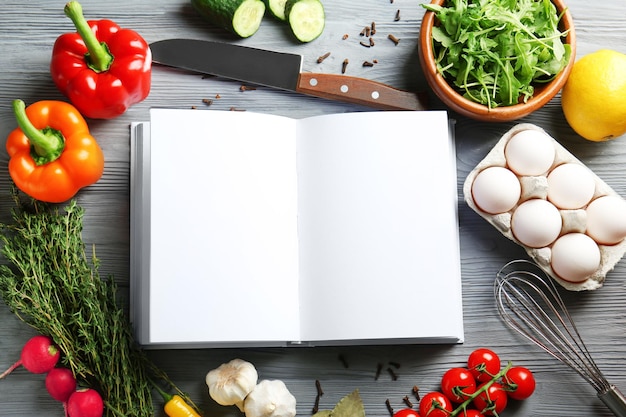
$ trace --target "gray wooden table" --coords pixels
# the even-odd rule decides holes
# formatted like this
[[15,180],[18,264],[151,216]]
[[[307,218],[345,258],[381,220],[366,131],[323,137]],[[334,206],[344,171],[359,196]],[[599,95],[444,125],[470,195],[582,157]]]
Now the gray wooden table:
[[[509,260],[527,257],[521,248],[505,238],[459,200],[459,210],[466,339],[463,345],[220,350],[156,351],[149,354],[184,389],[188,391],[209,416],[238,416],[236,409],[217,406],[207,395],[204,378],[207,371],[237,356],[255,363],[262,379],[283,379],[298,400],[298,415],[310,415],[316,394],[315,379],[319,379],[324,390],[321,406],[326,409],[354,389],[359,388],[369,416],[387,416],[386,398],[396,410],[402,407],[402,399],[417,384],[423,392],[436,389],[445,369],[462,365],[467,355],[476,347],[490,347],[506,359],[534,370],[539,387],[532,399],[510,405],[504,416],[611,416],[594,392],[579,376],[511,332],[497,316],[491,289],[496,271]],[[405,0],[360,0],[326,1],[327,26],[321,38],[304,46],[295,42],[284,25],[266,17],[258,33],[241,41],[203,22],[186,1],[144,0],[82,1],[87,18],[108,18],[140,32],[149,42],[172,37],[211,39],[303,54],[305,71],[340,73],[343,59],[350,59],[346,74],[370,78],[408,90],[427,89],[417,59],[417,41],[422,13],[420,2]],[[106,167],[102,181],[80,193],[78,200],[86,209],[84,237],[87,244],[96,244],[103,274],[115,274],[123,297],[127,297],[129,278],[129,126],[132,121],[146,120],[150,106],[185,108],[205,106],[202,99],[221,97],[213,102],[213,109],[235,108],[286,115],[296,118],[328,113],[360,111],[364,108],[262,88],[241,92],[240,83],[155,67],[150,97],[115,120],[89,122],[105,153]],[[43,99],[63,99],[48,75],[51,46],[58,35],[72,30],[71,22],[62,13],[64,2],[3,0],[0,11],[0,137],[5,137],[15,126],[10,103],[17,97],[29,103]],[[626,391],[626,262],[622,261],[609,275],[603,288],[590,292],[565,294],[566,302],[598,364],[609,380]],[[523,120],[543,127],[622,196],[626,196],[626,137],[606,143],[590,143],[577,136],[565,123],[558,96],[540,111]],[[579,57],[603,47],[626,53],[626,3],[619,0],[596,2],[568,0],[577,29]],[[19,370],[0,383],[0,416],[63,415],[61,407],[46,394],[41,377]],[[451,114],[457,121],[456,128],[459,190],[466,175],[514,123],[484,124]],[[0,369],[8,367],[18,356],[22,345],[32,334],[32,330],[12,316],[4,304],[0,305]],[[411,314],[411,305],[420,302],[419,294],[398,293],[381,296],[381,301],[404,314]],[[6,220],[9,212],[7,158],[5,150],[0,153],[0,216]],[[360,46],[360,30],[376,21],[376,47]],[[385,373],[375,380],[377,363],[399,362],[396,381]],[[189,205],[181,205],[181,217],[199,214],[191,199]],[[443,305],[429,317],[416,317],[415,320],[435,320],[447,307]],[[379,60],[375,67],[362,67],[362,61]],[[322,64],[315,63],[319,55],[332,52]],[[389,33],[400,39],[398,46],[386,38]],[[432,262],[448,262],[446,253]],[[443,108],[436,99],[432,108]],[[185,146],[185,138],[180,138],[180,146]]]

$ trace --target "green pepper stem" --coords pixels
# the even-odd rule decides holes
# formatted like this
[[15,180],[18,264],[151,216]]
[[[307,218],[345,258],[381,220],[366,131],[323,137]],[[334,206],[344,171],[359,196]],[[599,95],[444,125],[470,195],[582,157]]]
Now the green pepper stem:
[[72,21],[78,33],[87,47],[88,53],[87,57],[89,66],[96,72],[103,72],[108,70],[111,65],[113,58],[108,49],[106,44],[99,42],[88,23],[84,17],[82,7],[80,3],[76,1],[70,1],[65,5],[64,12]]
[[482,393],[488,390],[490,386],[503,377],[512,366],[512,362],[508,362],[506,366],[497,374],[492,376],[491,380],[485,382],[483,386],[477,390],[462,403],[458,407],[448,414],[448,417],[453,417],[458,415],[464,410],[466,410],[467,406],[471,404],[473,400],[477,397]]
[[49,126],[41,130],[35,127],[29,119],[25,111],[26,107],[24,101],[17,99],[13,101],[13,110],[19,127],[27,138],[32,146],[32,150],[31,154],[37,165],[42,165],[53,161],[59,158],[65,147],[65,139],[60,131]]
[[157,391],[161,396],[166,403],[173,399],[172,398],[174,396],[169,394],[159,387],[155,382],[150,379],[150,381],[152,385]]

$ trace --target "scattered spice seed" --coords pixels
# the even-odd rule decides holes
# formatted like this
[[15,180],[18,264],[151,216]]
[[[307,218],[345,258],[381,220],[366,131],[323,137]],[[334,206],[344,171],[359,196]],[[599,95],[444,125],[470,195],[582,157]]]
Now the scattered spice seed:
[[342,38],[344,40],[348,39],[349,37],[349,35],[348,34],[344,34]]
[[375,64],[377,64],[379,61],[376,59],[375,58],[372,62]]
[[394,21],[396,21],[396,22],[400,20],[400,10],[398,9],[395,16]]
[[419,389],[417,385],[415,385],[412,390],[413,395],[414,395],[418,402],[419,401],[421,400],[421,398],[419,393]]
[[345,73],[347,69],[348,63],[349,65],[349,60],[347,58],[343,60],[342,67],[342,71],[341,69],[342,74],[346,74]]
[[390,0],[390,3],[393,4],[394,2],[394,0]]
[[233,111],[245,111],[245,109],[242,109],[234,107],[230,107],[230,109],[228,110]]
[[396,381],[398,378],[397,374],[396,374],[392,368],[388,367],[387,370],[391,377],[393,381]]
[[[344,355],[342,354],[340,354],[338,358],[343,365],[346,370],[349,366],[348,363]],[[347,58],[344,62],[345,65],[347,65],[347,60],[348,62]]]
[[408,397],[409,396],[405,396],[403,399],[403,402],[408,406],[406,407],[412,408],[413,406],[413,404]]
[[215,99],[220,99],[221,98],[220,94],[216,94]]
[[394,411],[390,403],[389,399],[386,399],[385,403],[388,411],[392,417],[393,417],[394,413]]
[[360,31],[360,36],[365,36],[366,32],[366,28],[363,28],[361,32]]
[[318,63],[322,63],[325,59],[329,57],[331,53],[329,52],[328,52],[318,57],[317,62]]
[[363,67],[373,67],[374,65],[374,63],[368,61],[364,61],[363,63]]
[[371,35],[374,35],[376,32],[376,24],[377,23],[373,22],[371,24]]
[[196,110],[198,108],[196,106],[192,105],[191,108],[192,110]]
[[211,99],[203,99],[202,102],[207,105],[211,105],[213,102],[213,100]]
[[253,91],[257,89],[256,87],[251,86],[241,85],[240,87],[240,91],[244,92],[245,91]]
[[361,45],[368,48],[372,46],[371,45],[370,43],[367,43],[363,41],[361,41],[360,44]]
[[392,34],[389,34],[388,37],[395,45],[398,45],[400,41],[397,37]]
[[371,47],[375,46],[374,38],[370,37],[369,39],[369,43]]
[[383,365],[382,363],[378,363],[376,372],[375,376],[375,380],[378,380],[382,371]]

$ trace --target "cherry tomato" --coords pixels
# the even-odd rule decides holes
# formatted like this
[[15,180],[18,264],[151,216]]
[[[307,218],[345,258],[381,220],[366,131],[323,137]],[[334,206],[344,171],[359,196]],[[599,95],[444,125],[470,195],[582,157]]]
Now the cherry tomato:
[[420,416],[417,411],[412,409],[406,408],[407,409],[402,409],[398,411],[393,414],[393,417],[420,417]]
[[484,417],[484,415],[480,412],[478,410],[472,409],[462,410],[458,415],[460,417]]
[[[508,400],[508,396],[503,386],[498,383],[494,383],[489,386],[489,388],[474,398],[473,403],[478,410],[486,416],[498,415],[506,408]],[[485,384],[481,384],[476,390],[480,390]]]
[[535,379],[531,371],[524,367],[520,366],[516,366],[509,369],[504,376],[503,379],[504,386],[510,398],[517,400],[522,400],[531,396],[535,390],[536,384]]
[[452,403],[446,396],[439,392],[431,392],[422,397],[419,406],[419,414],[423,417],[447,417],[453,409]]
[[445,372],[442,378],[441,385],[442,393],[452,401],[456,403],[460,403],[464,401],[476,391],[476,382],[474,377],[468,369],[464,368],[452,368]]
[[499,372],[501,364],[499,356],[491,350],[484,348],[478,348],[469,355],[468,362],[468,367],[476,380],[480,382],[486,382],[491,380],[493,376]]

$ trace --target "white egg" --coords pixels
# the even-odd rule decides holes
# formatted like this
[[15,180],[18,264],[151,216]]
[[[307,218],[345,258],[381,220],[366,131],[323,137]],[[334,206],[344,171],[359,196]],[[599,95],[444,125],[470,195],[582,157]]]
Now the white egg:
[[547,177],[548,181],[548,199],[560,209],[578,209],[583,207],[591,201],[595,192],[595,180],[593,175],[590,170],[581,164],[573,163],[567,163],[559,166],[552,170]]
[[546,200],[538,199],[531,199],[519,205],[512,214],[511,227],[513,234],[522,244],[532,248],[540,248],[548,246],[559,236],[562,226],[562,219],[559,210],[552,204]]
[[501,167],[494,166],[485,169],[476,176],[472,184],[472,196],[475,203],[479,209],[490,214],[498,214],[506,212],[512,209],[517,203],[521,194],[521,186],[519,181],[515,174],[508,169]]
[[570,233],[562,236],[555,242],[552,248],[551,262],[551,266],[554,272],[561,278],[567,281],[576,283],[585,281],[600,267],[601,255],[599,247],[590,237],[585,234],[579,233]]
[[504,151],[506,160],[509,168],[517,174],[523,176],[535,176],[545,174],[551,167],[554,162],[556,152],[552,137],[538,130],[529,129],[523,130],[513,136],[507,143]]
[[590,203],[586,210],[587,216],[586,233],[597,242],[600,244],[611,245],[621,242],[626,236],[626,201],[618,196],[604,196],[596,199]]

